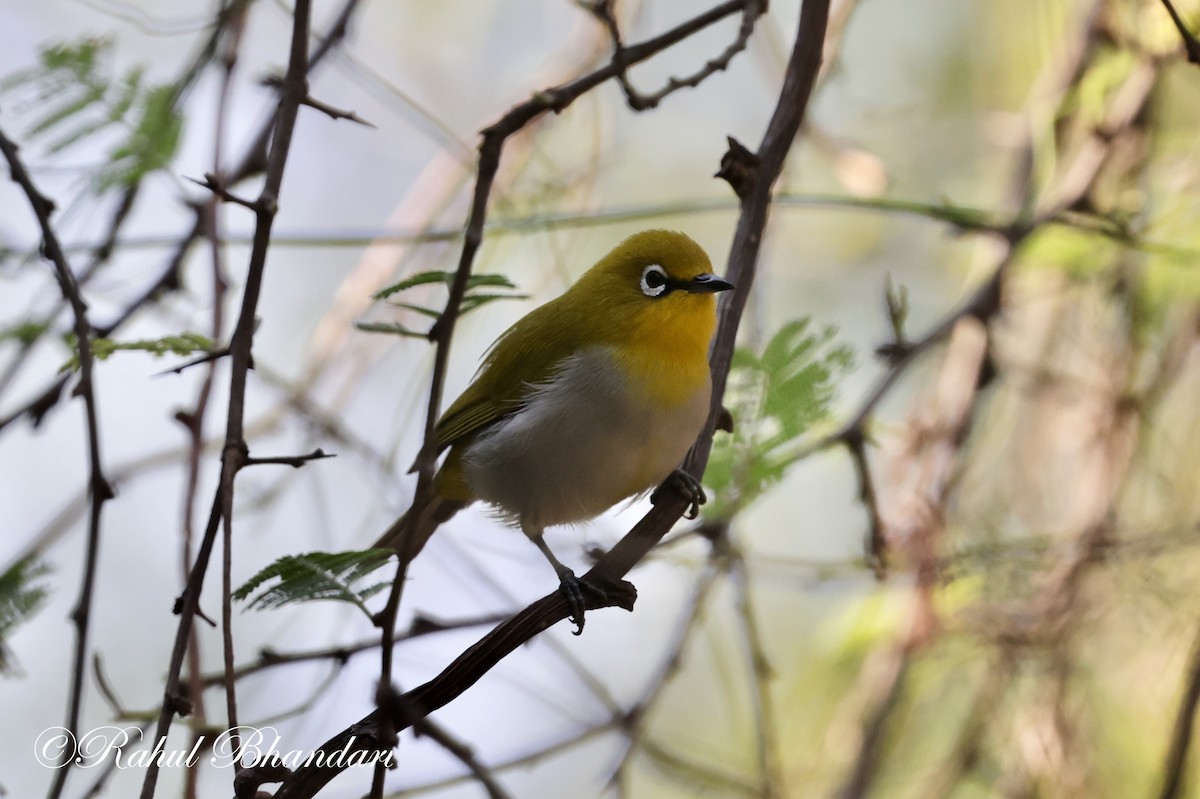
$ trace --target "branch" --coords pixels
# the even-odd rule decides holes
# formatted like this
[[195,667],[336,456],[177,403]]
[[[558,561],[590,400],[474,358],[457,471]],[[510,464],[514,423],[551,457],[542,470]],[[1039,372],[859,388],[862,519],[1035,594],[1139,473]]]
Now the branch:
[[[376,636],[370,639],[348,644],[293,652],[278,652],[264,647],[256,660],[237,667],[233,674],[233,679],[240,679],[279,666],[298,663],[328,661],[344,664],[354,655],[377,648],[381,644]],[[504,614],[496,613],[444,622],[421,616],[417,617],[405,632],[396,636],[395,641],[397,643],[442,632],[459,630],[482,625],[496,624],[508,617]],[[222,671],[205,675],[200,679],[204,686],[209,687],[227,684],[229,677]]]
[[271,464],[288,465],[294,468],[299,468],[311,461],[336,457],[337,454],[325,453],[320,447],[310,453],[296,456],[254,457],[244,457],[243,466]]
[[[277,209],[280,189],[301,101],[307,94],[308,44],[311,0],[296,0],[289,60],[270,139],[265,182],[255,206],[256,225],[240,312],[230,343],[231,373],[230,393],[221,476],[204,536],[183,596],[179,622],[155,735],[155,743],[166,740],[174,713],[188,710],[179,692],[182,663],[217,531],[223,519],[227,538],[231,536],[234,478],[248,454],[244,438],[244,411],[247,376],[250,366],[257,307],[264,274],[271,229]],[[153,798],[160,766],[156,759],[147,769],[140,799]],[[230,742],[236,748],[237,740]]]
[[636,112],[654,109],[669,95],[683,88],[693,88],[718,71],[724,71],[735,56],[746,48],[758,20],[767,11],[767,2],[763,0],[745,0],[742,9],[742,20],[735,40],[720,54],[707,62],[701,69],[683,78],[671,77],[660,90],[647,94],[639,92],[629,80],[626,68],[631,63],[612,9],[612,0],[596,0],[588,8],[607,28],[613,43],[613,63],[620,66],[617,78],[630,108]]
[[427,737],[436,742],[464,765],[485,790],[489,799],[510,799],[510,795],[499,783],[492,769],[481,764],[476,758],[471,748],[438,724],[428,719],[424,719],[414,724],[414,732]]
[[[94,388],[94,361],[91,349],[93,330],[74,274],[64,254],[50,219],[55,205],[37,189],[18,154],[18,147],[0,131],[0,149],[9,166],[12,178],[24,192],[41,228],[43,254],[52,263],[64,301],[71,307],[80,362],[80,381],[72,394],[83,397],[87,431],[90,507],[87,541],[79,597],[71,613],[76,632],[67,724],[68,733],[76,739],[83,700],[83,680],[86,667],[87,643],[100,535],[101,516],[104,503],[113,497],[112,488],[104,474],[101,460],[97,406]],[[48,796],[54,799],[61,795],[74,758],[69,753],[57,772]]]
[[1176,799],[1183,795],[1185,784],[1185,768],[1193,734],[1197,706],[1200,701],[1200,634],[1193,644],[1185,675],[1184,689],[1177,711],[1169,748],[1164,766],[1160,799]]
[[1170,0],[1161,0],[1176,27],[1183,41],[1188,61],[1193,64],[1200,65],[1200,41],[1189,30]]

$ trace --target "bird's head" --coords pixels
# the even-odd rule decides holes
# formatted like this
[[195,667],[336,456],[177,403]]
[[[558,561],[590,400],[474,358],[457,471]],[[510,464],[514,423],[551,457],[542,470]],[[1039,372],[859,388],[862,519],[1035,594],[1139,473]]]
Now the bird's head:
[[711,262],[703,249],[686,234],[667,230],[648,230],[630,236],[602,259],[580,279],[579,285],[589,291],[602,291],[614,301],[650,308],[670,300],[680,303],[689,301],[702,307],[712,307],[712,294],[734,287],[713,274]]
[[605,330],[605,338],[633,339],[656,345],[706,349],[715,325],[715,293],[733,289],[733,285],[713,274],[711,262],[703,249],[686,234],[667,230],[646,230],[626,239],[581,277],[570,291],[579,307],[585,303],[595,325]]

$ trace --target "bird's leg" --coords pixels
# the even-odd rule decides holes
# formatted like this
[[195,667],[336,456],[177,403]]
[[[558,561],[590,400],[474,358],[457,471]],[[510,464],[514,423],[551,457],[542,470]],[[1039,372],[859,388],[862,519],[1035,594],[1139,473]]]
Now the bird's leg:
[[650,500],[652,504],[657,504],[665,490],[672,490],[682,495],[688,502],[685,518],[694,520],[699,514],[700,506],[707,502],[707,497],[699,481],[689,473],[678,467],[651,493]]
[[584,626],[586,605],[583,593],[585,589],[604,597],[606,592],[577,577],[572,569],[561,563],[554,555],[545,542],[540,530],[537,534],[529,536],[554,569],[560,580],[560,590],[566,598],[571,611],[569,619],[576,627],[572,634],[580,635]]

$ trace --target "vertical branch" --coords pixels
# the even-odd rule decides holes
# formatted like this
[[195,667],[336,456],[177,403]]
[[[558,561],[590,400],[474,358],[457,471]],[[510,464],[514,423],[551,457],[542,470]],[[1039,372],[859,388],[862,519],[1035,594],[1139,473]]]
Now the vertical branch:
[[[193,410],[177,412],[176,418],[185,428],[188,438],[184,503],[183,507],[181,553],[183,581],[187,579],[192,567],[191,552],[195,536],[193,527],[204,439],[204,424],[216,372],[216,361],[211,361],[206,366]],[[220,178],[222,174],[223,150],[230,93],[248,6],[247,0],[229,0],[220,11],[220,18],[224,21],[221,40],[216,43],[221,69],[213,128],[212,173]],[[213,194],[197,211],[208,239],[211,258],[212,292],[210,339],[218,342],[224,333],[224,298],[227,288],[221,238],[220,200]],[[206,729],[200,639],[194,624],[189,631],[187,650],[188,696],[193,705],[193,744],[199,743]],[[228,567],[229,543],[227,538],[223,562],[222,623],[227,671],[232,668],[232,650]],[[185,797],[197,797],[199,771],[197,762],[186,770]],[[227,717],[229,728],[237,727],[233,680],[227,679]]]
[[[213,148],[213,175],[222,175],[223,149],[230,94],[250,0],[233,0],[227,12],[230,20],[228,33],[221,56],[222,74],[217,103]],[[223,537],[222,560],[221,622],[223,667],[226,678],[224,686],[226,701],[226,725],[229,730],[239,730],[234,672],[235,662],[232,623],[232,512],[225,514],[226,523]],[[223,326],[223,303],[226,286],[221,239],[221,207],[215,196],[209,199],[208,210],[210,247],[212,259],[213,297],[212,338],[219,341]],[[198,403],[193,443],[196,460],[202,443],[203,416],[216,366],[210,364]],[[228,488],[228,496],[232,497],[232,481]],[[230,741],[236,745],[236,732]]]
[[[38,191],[19,157],[17,146],[0,131],[0,148],[9,166],[12,178],[23,190],[41,227],[43,254],[53,265],[62,295],[72,310],[74,331],[80,364],[80,381],[72,393],[84,399],[87,439],[90,507],[85,558],[79,596],[70,616],[77,630],[66,727],[73,739],[78,740],[79,723],[83,698],[83,679],[86,667],[89,625],[101,528],[101,516],[104,503],[113,497],[112,487],[104,475],[100,451],[99,428],[94,377],[94,360],[91,348],[93,329],[88,318],[86,304],[50,220],[54,204]],[[48,795],[52,799],[61,796],[70,769],[74,762],[74,753],[67,752],[62,767],[58,769]]]
[[1184,691],[1177,711],[1169,748],[1164,766],[1161,789],[1158,795],[1160,799],[1176,799],[1184,795],[1186,763],[1194,731],[1195,718],[1197,706],[1200,701],[1200,635],[1196,636],[1185,674]]
[[[272,225],[278,209],[278,199],[299,108],[308,93],[307,76],[311,0],[298,0],[295,9],[288,67],[282,83],[267,160],[264,186],[257,200],[251,206],[257,218],[240,313],[230,343],[231,383],[221,477],[203,540],[182,598],[179,623],[155,735],[155,742],[166,739],[174,713],[188,711],[187,703],[179,694],[180,670],[190,630],[198,608],[200,592],[217,532],[223,520],[226,539],[231,538],[234,478],[248,456],[248,448],[244,439],[245,394],[258,306]],[[154,795],[159,767],[155,760],[147,769],[141,793],[141,799],[149,799]]]

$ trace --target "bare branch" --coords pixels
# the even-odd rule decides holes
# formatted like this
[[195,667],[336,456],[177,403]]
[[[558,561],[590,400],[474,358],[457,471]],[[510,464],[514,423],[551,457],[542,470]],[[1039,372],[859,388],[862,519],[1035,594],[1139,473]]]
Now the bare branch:
[[288,465],[298,469],[311,461],[336,457],[336,454],[326,453],[318,447],[312,452],[304,455],[294,456],[254,457],[246,457],[243,464],[245,466],[271,464]]
[[1158,795],[1160,799],[1176,799],[1184,795],[1187,760],[1194,732],[1196,710],[1200,700],[1200,634],[1193,643],[1192,649],[1184,675],[1184,686],[1177,710],[1169,747],[1163,769],[1162,786]]
[[639,92],[632,84],[625,69],[632,63],[624,46],[618,24],[612,9],[613,0],[596,0],[586,5],[608,29],[613,45],[613,63],[619,65],[620,69],[616,77],[626,97],[628,106],[633,110],[639,112],[656,108],[666,97],[683,88],[694,88],[716,72],[724,71],[735,56],[746,48],[758,20],[767,11],[767,3],[763,0],[748,0],[743,4],[741,25],[734,40],[722,53],[706,62],[702,68],[685,77],[671,77],[661,89],[648,94]]
[[[298,0],[295,9],[288,67],[270,140],[264,187],[254,205],[256,220],[255,233],[239,315],[230,343],[231,383],[221,477],[206,530],[184,593],[179,622],[155,735],[155,742],[165,740],[174,714],[188,705],[180,696],[180,672],[219,523],[224,520],[226,540],[231,540],[234,478],[248,454],[244,436],[244,410],[247,375],[250,367],[252,343],[256,325],[256,314],[270,240],[270,234],[300,104],[307,93],[308,45],[311,5],[310,0]],[[150,799],[154,795],[159,769],[157,761],[147,768],[140,799]],[[232,656],[226,647],[226,659]],[[236,739],[230,742],[236,748]]]
[[1200,41],[1190,31],[1170,0],[1161,0],[1176,27],[1183,41],[1188,61],[1200,67]]
[[[113,497],[113,490],[104,473],[100,448],[98,415],[94,384],[94,360],[91,349],[93,330],[87,314],[87,307],[50,219],[55,205],[37,189],[19,156],[17,145],[0,130],[0,150],[9,166],[11,176],[24,192],[41,228],[43,253],[51,263],[64,300],[72,310],[80,365],[80,380],[73,393],[83,397],[85,409],[90,505],[85,557],[78,598],[70,614],[76,633],[66,726],[70,735],[77,739],[83,700],[83,681],[87,659],[88,637],[101,531],[101,517],[104,503]],[[66,750],[64,763],[57,770],[49,795],[50,799],[60,797],[75,759],[72,752]]]

